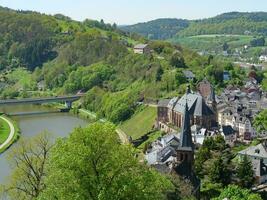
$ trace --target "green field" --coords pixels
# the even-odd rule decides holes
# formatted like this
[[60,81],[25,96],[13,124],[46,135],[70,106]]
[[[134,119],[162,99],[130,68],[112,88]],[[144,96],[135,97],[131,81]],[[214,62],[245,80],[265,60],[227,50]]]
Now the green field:
[[183,37],[178,37],[178,36],[171,39],[170,38],[170,42],[174,43],[179,44],[186,47],[198,50],[216,50],[220,49],[222,45],[226,42],[229,46],[231,48],[237,48],[242,47],[245,45],[249,45],[251,40],[253,39],[253,36],[243,35],[197,35],[199,36]]
[[0,118],[0,144],[4,143],[8,137],[10,132],[10,128],[7,122]]
[[143,110],[142,110],[137,113],[130,119],[125,122],[121,125],[119,127],[121,130],[134,139],[138,139],[139,138],[147,133],[152,130],[153,125],[155,122],[156,117],[157,113],[157,109],[154,107],[144,107]]

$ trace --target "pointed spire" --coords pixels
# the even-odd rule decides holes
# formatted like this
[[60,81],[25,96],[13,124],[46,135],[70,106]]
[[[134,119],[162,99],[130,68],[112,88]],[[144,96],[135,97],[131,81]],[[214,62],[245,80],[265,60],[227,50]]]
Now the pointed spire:
[[186,98],[185,111],[184,109],[183,121],[182,130],[180,140],[180,147],[189,147],[193,148],[193,144],[192,140],[191,129],[190,118],[188,105],[187,100]]
[[191,90],[190,85],[187,85],[187,89],[186,94],[190,94],[191,92]]
[[208,97],[208,101],[212,102],[216,102],[216,99],[215,90],[213,86],[211,86],[211,92],[209,96]]

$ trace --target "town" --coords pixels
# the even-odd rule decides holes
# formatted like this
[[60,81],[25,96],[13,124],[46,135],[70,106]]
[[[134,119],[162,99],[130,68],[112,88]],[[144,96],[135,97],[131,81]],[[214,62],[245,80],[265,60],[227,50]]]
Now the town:
[[213,1],[208,0],[198,1],[124,1],[120,0],[108,1],[54,1],[50,0],[37,2],[21,0],[3,0],[0,4],[0,199],[7,200],[261,200],[267,199],[267,20],[267,5],[260,0]]

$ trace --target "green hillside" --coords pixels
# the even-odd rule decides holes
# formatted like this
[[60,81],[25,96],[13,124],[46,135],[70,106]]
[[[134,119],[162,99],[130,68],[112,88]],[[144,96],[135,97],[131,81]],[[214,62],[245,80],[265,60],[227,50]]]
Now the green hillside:
[[145,108],[137,113],[130,119],[123,123],[119,128],[130,136],[133,138],[131,139],[138,139],[142,136],[151,131],[156,119],[157,109],[153,107],[145,107]]
[[[116,25],[106,24],[102,21],[86,20],[80,23],[60,14],[53,16],[33,12],[17,11],[0,8],[0,95],[2,99],[74,94],[81,91],[87,94],[81,101],[81,107],[96,113],[99,118],[105,118],[113,123],[118,124],[130,118],[139,107],[137,101],[155,101],[161,98],[167,98],[184,94],[187,84],[191,84],[192,88],[196,87],[197,83],[206,77],[219,89],[225,86],[222,76],[224,69],[232,71],[233,75],[232,83],[240,84],[245,75],[242,71],[237,71],[230,63],[206,56],[200,56],[195,52],[181,46],[161,41],[151,41],[135,34],[129,34],[117,29]],[[145,55],[141,55],[133,53],[133,45],[139,43],[148,43],[153,53]],[[196,74],[196,79],[188,83],[183,73],[186,68]]]
[[170,38],[176,35],[179,31],[183,30],[189,26],[189,22],[188,20],[178,19],[158,19],[149,22],[136,24],[135,25],[127,26],[121,26],[120,29],[124,31],[130,32],[134,32],[139,34],[150,39],[160,39],[162,40]]
[[231,13],[226,13],[210,18],[198,20],[167,19],[159,19],[151,21],[145,23],[141,23],[134,25],[121,27],[121,29],[131,32],[137,33],[151,39],[169,39],[173,37],[204,35],[224,34],[239,35],[267,35],[267,12],[229,12]]

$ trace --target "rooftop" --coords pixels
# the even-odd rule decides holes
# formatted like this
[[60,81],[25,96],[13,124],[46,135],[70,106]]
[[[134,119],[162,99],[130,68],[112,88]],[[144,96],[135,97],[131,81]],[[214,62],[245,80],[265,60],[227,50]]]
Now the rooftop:
[[239,154],[244,155],[252,156],[254,157],[258,157],[262,158],[267,159],[267,153],[266,148],[262,142],[261,144],[260,144],[256,146],[248,147],[248,148],[244,150],[239,152]]
[[143,49],[147,47],[149,45],[147,44],[138,44],[134,46],[134,49]]

